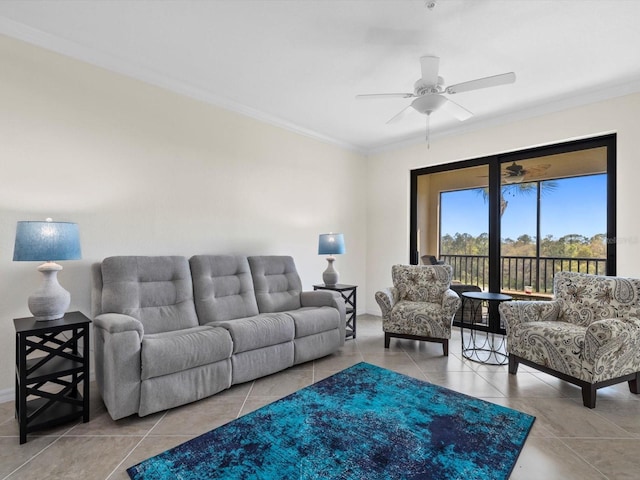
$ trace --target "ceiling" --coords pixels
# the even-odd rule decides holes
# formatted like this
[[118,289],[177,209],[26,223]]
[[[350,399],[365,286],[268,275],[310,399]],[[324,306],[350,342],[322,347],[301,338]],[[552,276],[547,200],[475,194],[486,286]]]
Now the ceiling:
[[420,76],[420,57],[428,54],[440,57],[440,74],[448,85],[511,71],[518,77],[514,84],[456,94],[454,100],[475,114],[463,123],[438,110],[430,118],[431,139],[633,92],[640,91],[640,1],[634,0],[425,0],[245,0],[27,1],[1,0],[0,5],[0,33],[205,101],[362,152],[372,152],[425,140],[426,117],[416,113],[389,125],[387,121],[410,103],[411,99],[355,99],[357,93],[412,92],[414,83]]

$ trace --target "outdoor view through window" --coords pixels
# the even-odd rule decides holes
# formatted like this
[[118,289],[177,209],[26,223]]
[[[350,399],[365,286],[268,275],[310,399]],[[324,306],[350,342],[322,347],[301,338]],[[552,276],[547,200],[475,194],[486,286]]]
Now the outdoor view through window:
[[[565,270],[605,274],[607,249],[607,147],[599,147],[590,149],[501,163],[500,208],[500,289],[506,293],[544,296],[552,293],[554,272]],[[422,208],[418,205],[418,248],[420,255],[434,255],[454,267],[454,280],[467,284],[477,285],[486,291],[489,281],[489,210],[488,165],[482,165],[424,175],[418,178],[418,204],[425,202]]]

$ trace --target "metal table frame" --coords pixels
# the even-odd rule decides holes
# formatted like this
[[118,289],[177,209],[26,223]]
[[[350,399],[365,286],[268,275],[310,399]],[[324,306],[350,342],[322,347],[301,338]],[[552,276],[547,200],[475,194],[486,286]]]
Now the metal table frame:
[[[505,365],[509,362],[506,350],[506,343],[505,330],[501,325],[497,307],[499,303],[512,300],[511,296],[499,293],[483,292],[462,292],[462,312],[460,325],[463,357],[475,362],[492,365]],[[464,316],[465,307],[470,309],[470,315]],[[465,329],[469,330],[468,334],[465,339]]]

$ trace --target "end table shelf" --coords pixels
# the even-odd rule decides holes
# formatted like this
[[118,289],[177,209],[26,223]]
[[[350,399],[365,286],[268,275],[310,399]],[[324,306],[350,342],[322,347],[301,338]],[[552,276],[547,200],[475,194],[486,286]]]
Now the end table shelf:
[[346,311],[346,331],[345,338],[356,338],[356,294],[357,286],[353,285],[341,284],[331,285],[319,284],[317,285],[313,285],[314,290],[328,290],[338,292],[341,296],[345,303]]
[[16,417],[19,423],[20,443],[25,443],[27,434],[33,431],[49,427],[81,417],[85,423],[89,421],[89,325],[91,321],[80,312],[69,312],[61,319],[49,321],[37,321],[32,317],[14,319],[16,334],[16,364],[15,401]]

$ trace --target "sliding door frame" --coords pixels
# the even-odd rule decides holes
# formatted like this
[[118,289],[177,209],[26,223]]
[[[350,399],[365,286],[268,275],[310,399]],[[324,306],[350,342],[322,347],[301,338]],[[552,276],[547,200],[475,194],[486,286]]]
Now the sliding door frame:
[[500,252],[501,244],[500,225],[501,221],[500,212],[501,168],[502,164],[534,159],[534,158],[602,147],[606,147],[607,181],[607,216],[606,275],[616,275],[616,233],[617,229],[616,218],[616,133],[596,137],[531,148],[473,159],[443,164],[411,170],[410,183],[410,219],[409,264],[419,264],[419,254],[417,242],[418,176],[479,166],[488,166],[489,172],[488,182],[489,190],[489,233],[489,292],[500,292]]

